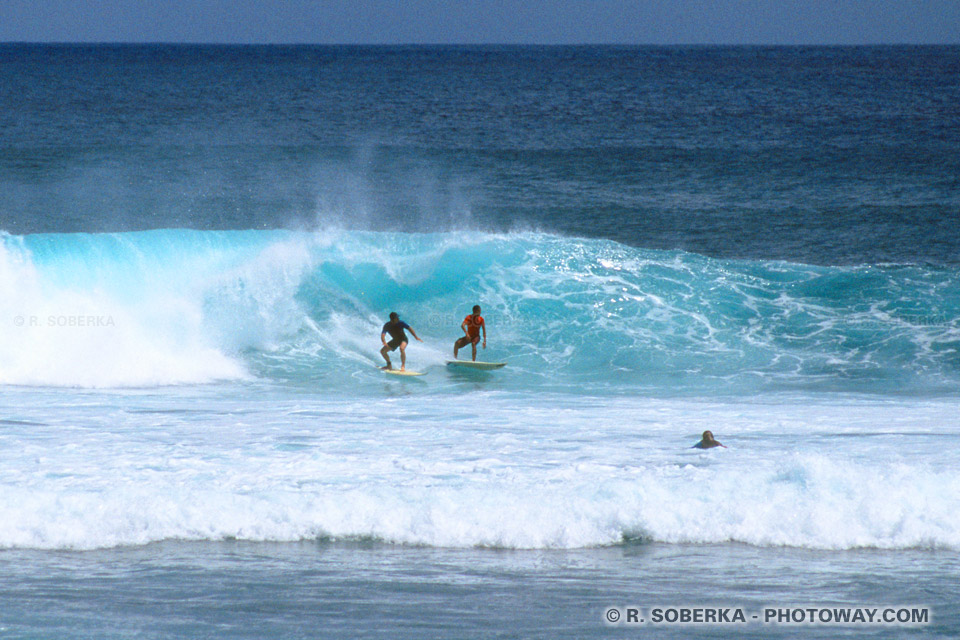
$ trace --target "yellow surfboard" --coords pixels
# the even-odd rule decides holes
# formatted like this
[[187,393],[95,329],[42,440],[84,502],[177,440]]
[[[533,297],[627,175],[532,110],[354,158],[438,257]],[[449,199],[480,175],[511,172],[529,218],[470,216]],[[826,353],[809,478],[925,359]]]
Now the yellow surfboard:
[[381,368],[380,370],[384,372],[384,373],[401,376],[422,376],[427,374],[425,372],[421,372],[410,370],[387,369]]

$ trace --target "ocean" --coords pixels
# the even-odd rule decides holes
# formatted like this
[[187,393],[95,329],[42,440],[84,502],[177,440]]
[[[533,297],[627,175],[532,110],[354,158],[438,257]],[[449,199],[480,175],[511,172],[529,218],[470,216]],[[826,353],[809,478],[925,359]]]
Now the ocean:
[[[960,429],[960,47],[374,47],[0,44],[0,589],[0,638],[720,638],[957,637],[960,633],[960,469],[953,451]],[[508,362],[500,371],[448,368],[461,322],[475,303],[482,305],[489,341],[477,359]],[[407,367],[427,374],[407,379],[382,374],[379,333],[393,310],[424,339],[407,346]],[[870,611],[875,620],[838,622],[840,610]],[[707,429],[726,447],[692,449]]]

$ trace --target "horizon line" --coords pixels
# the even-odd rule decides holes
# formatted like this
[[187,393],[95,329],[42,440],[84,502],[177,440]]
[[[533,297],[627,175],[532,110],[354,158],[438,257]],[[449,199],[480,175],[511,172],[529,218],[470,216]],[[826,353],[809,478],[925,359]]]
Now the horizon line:
[[833,43],[818,43],[710,42],[640,43],[606,42],[551,43],[497,42],[402,42],[394,43],[370,42],[252,42],[185,40],[181,41],[169,40],[152,40],[146,41],[122,40],[0,40],[0,45],[75,45],[98,46],[239,46],[262,47],[283,46],[381,47],[591,47],[791,47],[894,47],[898,46],[935,47],[951,47],[960,46],[960,39],[956,42],[913,42],[909,41],[893,42]]

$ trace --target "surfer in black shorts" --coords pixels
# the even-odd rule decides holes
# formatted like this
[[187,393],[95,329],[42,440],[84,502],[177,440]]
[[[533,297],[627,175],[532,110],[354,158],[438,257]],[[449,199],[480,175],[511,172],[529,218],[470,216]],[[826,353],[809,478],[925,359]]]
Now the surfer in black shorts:
[[[388,353],[399,347],[401,356],[401,371],[405,370],[405,349],[408,343],[404,330],[408,330],[418,341],[423,342],[411,327],[401,320],[396,312],[390,312],[390,321],[383,325],[381,336],[381,340],[384,345],[380,351],[387,364],[383,369],[393,369],[392,364]],[[388,343],[385,338],[388,333],[392,337]]]

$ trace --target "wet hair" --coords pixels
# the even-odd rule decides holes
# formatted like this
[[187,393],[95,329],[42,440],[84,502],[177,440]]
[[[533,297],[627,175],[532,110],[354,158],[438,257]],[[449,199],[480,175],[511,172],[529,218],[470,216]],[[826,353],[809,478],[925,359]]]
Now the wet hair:
[[391,320],[395,321],[399,319],[399,315],[395,312],[391,312],[389,315],[390,320]]
[[473,313],[475,314],[479,314],[481,311],[481,307],[478,305],[474,305],[473,308]]

